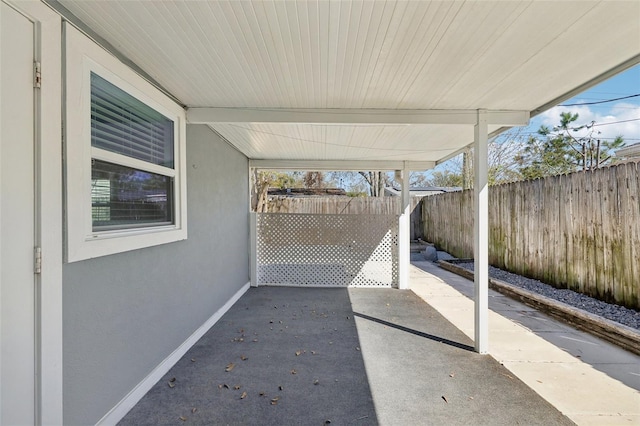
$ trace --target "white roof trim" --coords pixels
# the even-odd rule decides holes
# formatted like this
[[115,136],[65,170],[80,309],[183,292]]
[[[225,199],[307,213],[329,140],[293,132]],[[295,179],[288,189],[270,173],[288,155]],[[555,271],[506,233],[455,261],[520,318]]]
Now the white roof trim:
[[[373,109],[284,109],[198,107],[187,109],[187,119],[190,124],[231,123],[275,123],[344,125],[357,124],[392,125],[431,124],[476,125],[479,110],[417,110]],[[530,111],[488,110],[486,114],[488,124],[504,126],[519,126],[528,124]]]
[[249,167],[261,169],[284,170],[338,171],[352,171],[363,170],[380,171],[401,170],[405,168],[417,171],[429,170],[435,167],[436,163],[432,161],[324,161],[320,160],[316,161],[294,160],[249,160]]

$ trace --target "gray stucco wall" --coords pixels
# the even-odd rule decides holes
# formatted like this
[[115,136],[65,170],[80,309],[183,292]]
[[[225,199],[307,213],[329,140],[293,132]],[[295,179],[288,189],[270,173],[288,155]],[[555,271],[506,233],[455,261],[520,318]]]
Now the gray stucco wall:
[[224,142],[207,127],[202,125],[187,127],[188,240],[64,265],[63,270],[64,424],[94,424],[103,416],[240,289],[249,280],[248,235],[248,159]]

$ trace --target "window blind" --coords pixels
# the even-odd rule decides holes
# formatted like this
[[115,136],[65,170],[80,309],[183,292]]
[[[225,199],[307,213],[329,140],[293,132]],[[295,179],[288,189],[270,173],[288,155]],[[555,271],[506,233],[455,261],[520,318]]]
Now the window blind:
[[92,146],[170,168],[174,168],[174,122],[134,97],[92,72],[91,77],[91,140]]

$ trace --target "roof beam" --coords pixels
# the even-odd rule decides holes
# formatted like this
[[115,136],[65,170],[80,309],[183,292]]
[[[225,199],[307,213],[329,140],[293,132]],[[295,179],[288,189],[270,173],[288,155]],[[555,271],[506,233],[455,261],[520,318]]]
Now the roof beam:
[[[373,125],[421,125],[430,124],[475,125],[477,118],[477,110],[407,110],[385,109],[288,109],[242,108],[194,107],[187,110],[187,121],[192,124],[233,123],[270,123],[348,125],[366,124]],[[528,124],[530,115],[529,111],[510,110],[486,110],[487,123],[491,125],[516,126]]]
[[434,161],[386,161],[382,160],[364,161],[330,160],[255,160],[249,160],[249,167],[253,168],[273,170],[294,170],[317,171],[358,171],[362,170],[373,171],[382,171],[401,170],[405,168],[415,171],[424,171],[434,168],[436,164]]

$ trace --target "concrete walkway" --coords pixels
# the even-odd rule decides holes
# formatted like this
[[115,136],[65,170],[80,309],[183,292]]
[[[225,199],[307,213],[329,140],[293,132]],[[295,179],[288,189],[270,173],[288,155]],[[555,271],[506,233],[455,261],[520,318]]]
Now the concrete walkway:
[[[489,294],[489,353],[512,373],[578,425],[640,425],[640,357],[590,335],[576,330],[490,289]],[[473,339],[473,282],[442,269],[432,262],[414,261],[411,270],[411,289],[469,337]]]

